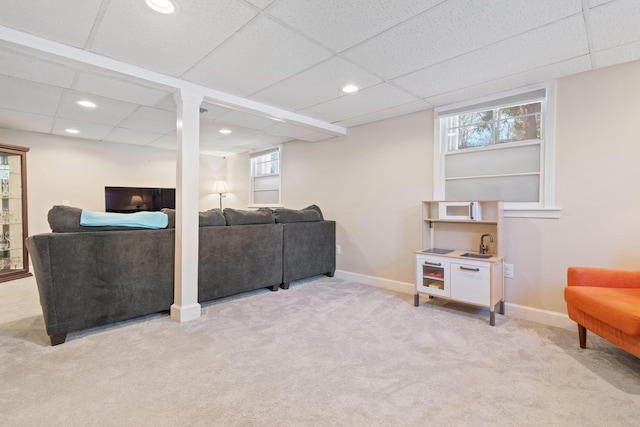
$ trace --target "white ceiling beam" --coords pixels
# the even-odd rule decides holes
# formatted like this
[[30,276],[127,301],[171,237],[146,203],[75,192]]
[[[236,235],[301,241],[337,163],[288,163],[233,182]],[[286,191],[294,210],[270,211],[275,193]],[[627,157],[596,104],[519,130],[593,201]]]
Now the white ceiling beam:
[[276,121],[283,121],[326,132],[335,135],[346,135],[346,128],[286,110],[195,84],[175,77],[152,71],[77,48],[49,40],[19,31],[0,25],[0,40],[56,56],[65,59],[111,71],[178,90],[187,90],[191,92],[201,93],[208,102],[270,118]]

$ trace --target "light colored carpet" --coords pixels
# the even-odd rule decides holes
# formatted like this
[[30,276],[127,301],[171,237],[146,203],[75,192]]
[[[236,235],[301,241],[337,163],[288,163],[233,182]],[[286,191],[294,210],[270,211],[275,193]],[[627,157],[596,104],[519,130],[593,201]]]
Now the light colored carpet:
[[288,291],[258,291],[204,306],[202,318],[179,325],[164,314],[70,335],[66,344],[50,348],[41,315],[0,324],[0,426],[385,426],[637,426],[640,422],[640,360],[589,334],[587,351],[578,349],[577,333],[497,315],[495,328],[488,325],[486,311],[424,298],[420,307],[413,307],[413,297],[330,277],[294,283]]

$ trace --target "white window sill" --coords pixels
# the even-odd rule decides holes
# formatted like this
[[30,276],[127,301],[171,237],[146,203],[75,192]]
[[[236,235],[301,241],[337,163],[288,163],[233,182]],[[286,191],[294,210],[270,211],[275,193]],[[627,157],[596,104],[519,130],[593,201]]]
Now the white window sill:
[[562,208],[539,208],[517,209],[510,209],[504,208],[504,218],[540,218],[555,219],[559,219],[561,216]]

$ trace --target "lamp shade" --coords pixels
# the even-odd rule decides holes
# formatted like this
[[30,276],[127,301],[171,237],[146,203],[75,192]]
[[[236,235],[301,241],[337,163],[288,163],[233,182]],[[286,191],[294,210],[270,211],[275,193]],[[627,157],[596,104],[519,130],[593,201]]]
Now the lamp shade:
[[228,192],[228,189],[227,184],[225,180],[218,180],[213,182],[213,193],[216,193],[223,194]]
[[130,202],[131,205],[139,206],[144,204],[142,197],[138,195],[133,195]]

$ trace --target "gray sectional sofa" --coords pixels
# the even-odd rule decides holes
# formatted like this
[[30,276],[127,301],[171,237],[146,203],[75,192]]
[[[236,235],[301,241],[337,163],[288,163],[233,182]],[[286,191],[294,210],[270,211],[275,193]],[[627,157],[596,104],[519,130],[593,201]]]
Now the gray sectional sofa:
[[[79,225],[80,209],[56,205],[48,214],[52,232],[28,237],[26,241],[32,260],[47,332],[53,345],[64,343],[68,333],[168,310],[173,302],[174,264],[174,211],[162,210],[170,216],[167,229],[135,229],[128,227],[84,227]],[[291,281],[321,274],[333,276],[335,269],[335,221],[324,220],[318,207],[312,206],[301,210],[288,209],[247,211],[229,209],[208,211],[200,214],[198,300],[203,302],[265,287],[273,291],[280,287],[287,289]]]

